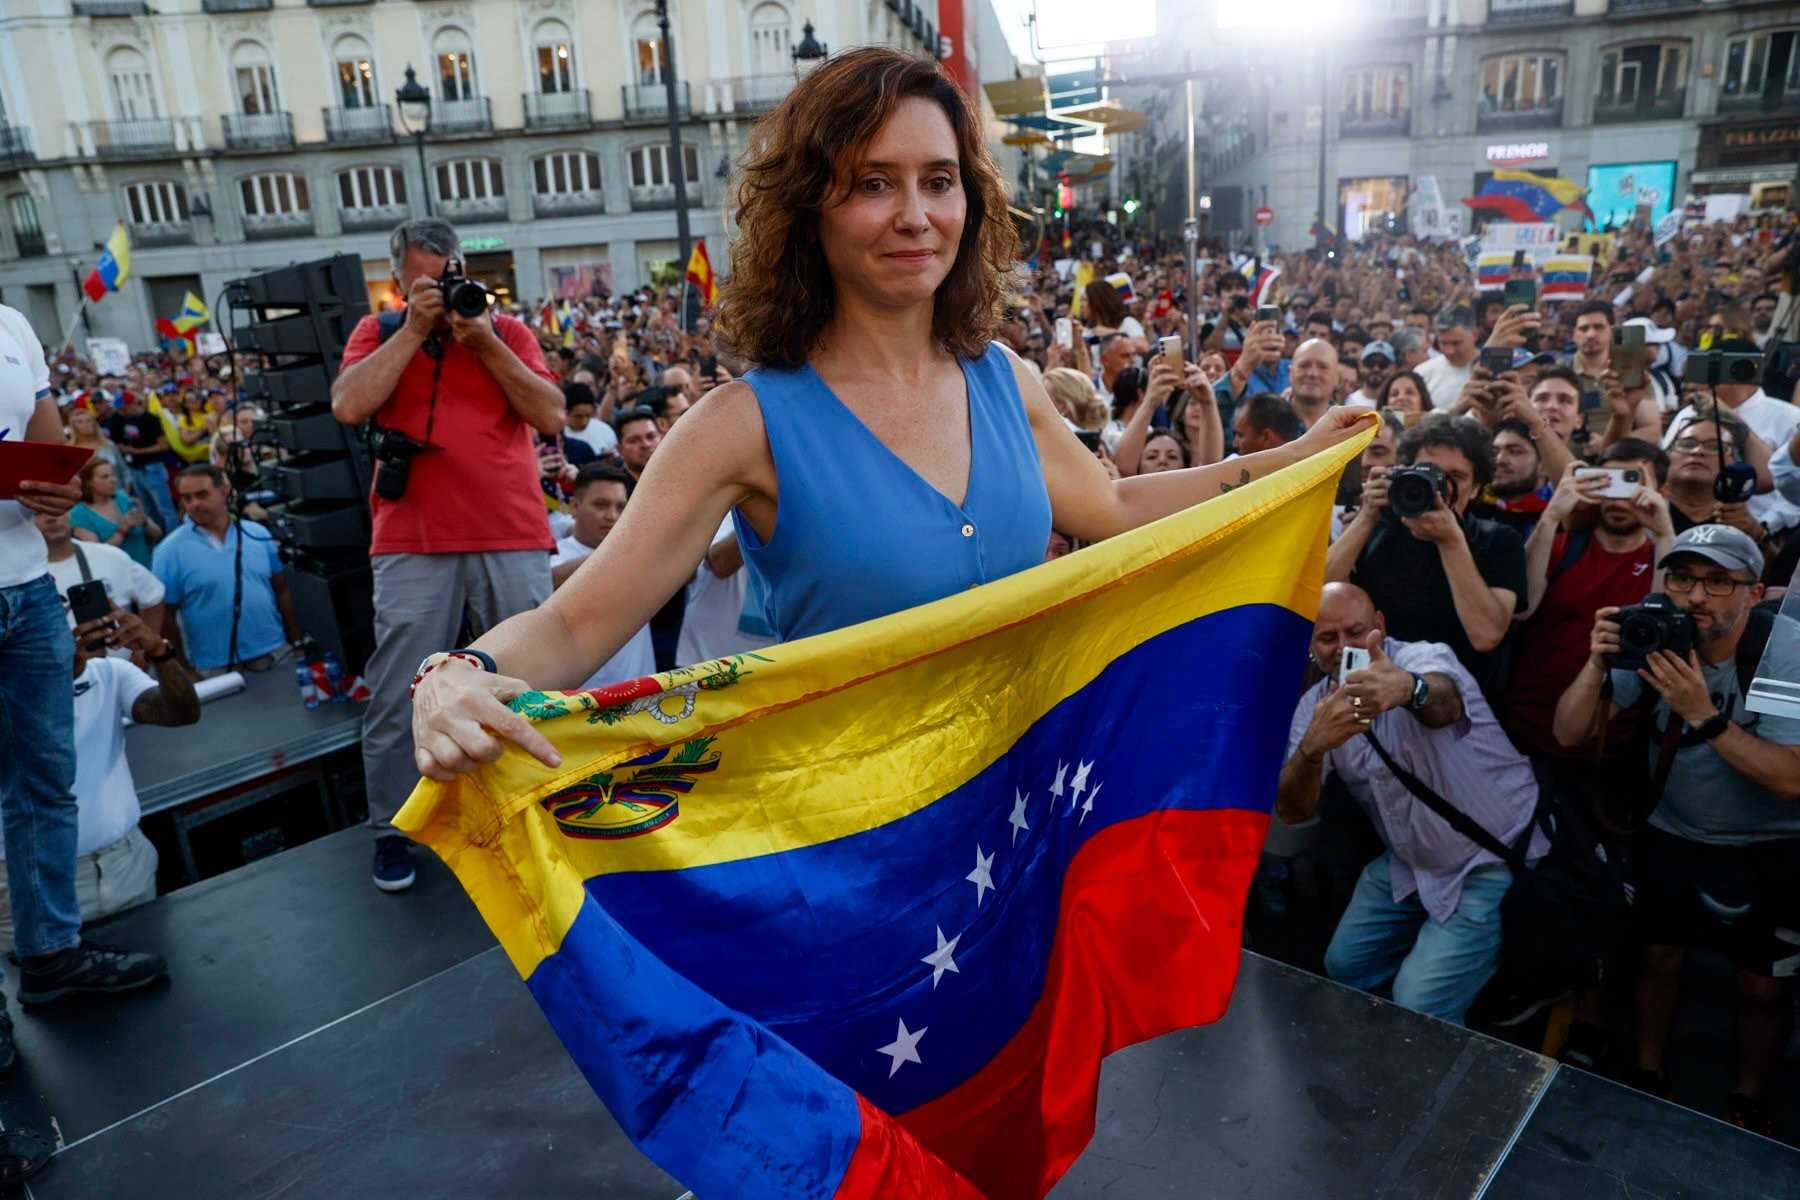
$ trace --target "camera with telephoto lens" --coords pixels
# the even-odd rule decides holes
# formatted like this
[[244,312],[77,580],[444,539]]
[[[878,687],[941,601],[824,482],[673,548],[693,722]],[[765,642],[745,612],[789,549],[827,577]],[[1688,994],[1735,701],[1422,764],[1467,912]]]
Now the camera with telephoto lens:
[[488,305],[488,290],[483,283],[465,278],[456,267],[447,267],[445,273],[438,278],[438,285],[443,293],[446,304],[452,311],[466,318],[476,318],[486,312]]
[[1685,660],[1694,645],[1694,625],[1691,615],[1677,607],[1665,593],[1652,593],[1641,603],[1621,609],[1612,619],[1620,626],[1620,652],[1605,655],[1607,665],[1613,669],[1634,670],[1647,666],[1649,656],[1659,651],[1666,650]]
[[1447,506],[1450,499],[1450,488],[1448,476],[1438,467],[1428,462],[1395,468],[1389,478],[1388,513],[1395,519],[1419,517],[1433,510],[1436,497],[1442,496]]
[[1759,383],[1764,370],[1764,359],[1762,353],[1708,350],[1689,353],[1683,371],[1683,383],[1716,386],[1720,384],[1754,386]]
[[371,452],[376,462],[374,477],[374,490],[379,497],[387,501],[397,501],[403,497],[409,481],[411,460],[417,455],[434,447],[411,438],[398,430],[380,426],[370,426]]

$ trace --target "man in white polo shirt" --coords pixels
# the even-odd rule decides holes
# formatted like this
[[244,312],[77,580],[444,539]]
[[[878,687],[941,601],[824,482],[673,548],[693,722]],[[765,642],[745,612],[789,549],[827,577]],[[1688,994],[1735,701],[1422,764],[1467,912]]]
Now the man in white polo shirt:
[[[76,770],[73,749],[73,647],[57,590],[49,575],[45,543],[32,519],[34,513],[67,514],[80,500],[80,490],[69,480],[24,481],[16,499],[0,498],[0,748],[0,826],[12,851],[12,908],[21,967],[21,997],[51,998],[73,991],[119,991],[152,983],[167,972],[158,956],[104,948],[83,941],[75,883],[77,805],[72,791]],[[29,322],[16,310],[0,304],[0,441],[62,443],[61,421],[50,393],[47,360]],[[0,1011],[0,1074],[17,1063],[10,1018]]]
[[[596,462],[581,469],[574,486],[574,524],[569,534],[558,541],[551,563],[553,587],[560,587],[615,527],[626,506],[631,478],[620,468]],[[648,624],[636,631],[623,647],[582,685],[585,690],[599,688],[655,674],[654,649]]]
[[[76,624],[67,599],[71,588],[90,580],[100,580],[114,605],[137,614],[151,630],[163,629],[165,587],[154,574],[120,548],[102,543],[82,543],[73,538],[70,519],[64,514],[35,513],[34,521],[47,546],[49,573],[63,601],[71,629]],[[130,651],[121,648],[112,652],[114,657],[129,657]]]

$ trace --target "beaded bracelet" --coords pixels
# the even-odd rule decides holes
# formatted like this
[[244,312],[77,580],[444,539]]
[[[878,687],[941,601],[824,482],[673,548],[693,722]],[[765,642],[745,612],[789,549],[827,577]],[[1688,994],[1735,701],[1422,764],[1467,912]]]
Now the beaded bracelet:
[[453,661],[461,661],[478,670],[494,672],[493,660],[483,652],[467,650],[457,650],[448,652],[436,652],[427,656],[421,663],[409,686],[409,699],[415,696],[417,688],[426,675],[446,663]]

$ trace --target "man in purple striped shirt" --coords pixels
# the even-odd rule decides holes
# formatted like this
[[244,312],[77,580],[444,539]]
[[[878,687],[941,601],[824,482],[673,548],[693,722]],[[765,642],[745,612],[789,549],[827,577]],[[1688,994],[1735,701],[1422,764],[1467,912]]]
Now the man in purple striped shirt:
[[[1393,759],[1443,798],[1510,845],[1531,823],[1539,793],[1529,762],[1507,739],[1475,681],[1446,644],[1392,640],[1366,591],[1348,583],[1325,586],[1313,639],[1313,658],[1328,677],[1303,694],[1291,722],[1288,756],[1280,777],[1275,811],[1284,822],[1297,823],[1316,811],[1323,777],[1335,773],[1372,820],[1388,849],[1364,870],[1324,959],[1327,974],[1337,982],[1370,991],[1390,981],[1395,1002],[1457,1024],[1498,966],[1501,946],[1499,904],[1512,880],[1509,867],[1450,827],[1416,798],[1384,764],[1364,734],[1372,734]],[[1338,662],[1346,645],[1369,648],[1371,665],[1336,682]],[[1527,859],[1545,852],[1541,834],[1535,834]]]

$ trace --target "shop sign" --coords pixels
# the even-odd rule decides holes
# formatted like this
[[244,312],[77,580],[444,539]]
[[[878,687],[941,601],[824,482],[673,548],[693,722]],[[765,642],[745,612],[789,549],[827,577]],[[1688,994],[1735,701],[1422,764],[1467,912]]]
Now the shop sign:
[[1715,124],[1702,127],[1699,151],[1699,166],[1703,169],[1738,165],[1792,163],[1800,149],[1800,120],[1788,119]]
[[459,241],[460,249],[465,253],[477,253],[497,250],[505,247],[505,238],[497,235],[478,235],[464,237]]
[[1510,167],[1545,160],[1551,157],[1551,149],[1548,142],[1539,141],[1533,142],[1495,143],[1487,145],[1484,158],[1488,164],[1500,167]]

